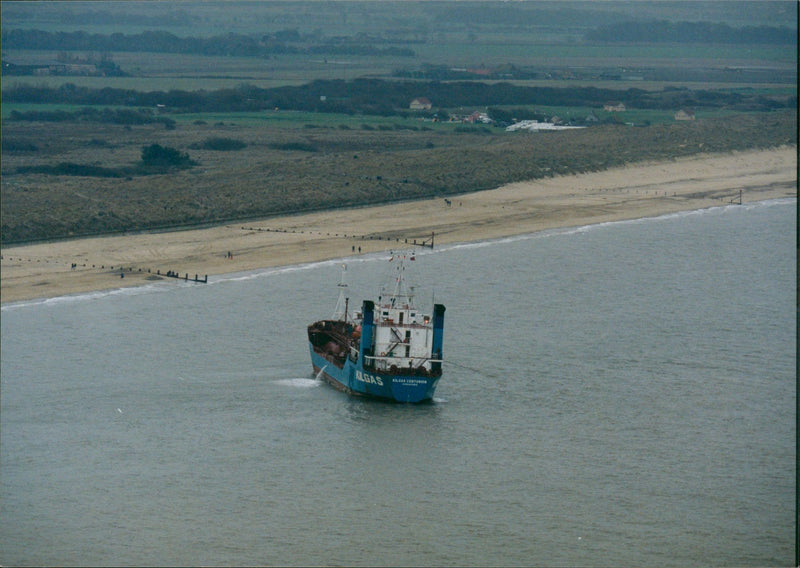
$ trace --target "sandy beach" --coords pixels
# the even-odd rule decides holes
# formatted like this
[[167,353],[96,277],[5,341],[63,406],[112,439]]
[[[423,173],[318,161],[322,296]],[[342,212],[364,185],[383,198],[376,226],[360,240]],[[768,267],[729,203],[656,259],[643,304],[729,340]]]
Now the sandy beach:
[[607,171],[510,184],[499,188],[443,199],[437,198],[372,207],[346,209],[233,223],[213,228],[92,238],[3,248],[0,263],[0,299],[4,303],[145,284],[154,280],[177,281],[165,275],[169,273],[193,280],[205,276],[323,260],[398,248],[412,248],[413,242],[429,242],[433,233],[436,245],[498,238],[549,229],[655,216],[673,212],[721,206],[740,202],[748,202],[797,196],[797,148],[792,146],[770,150],[704,155],[664,162],[636,164]]

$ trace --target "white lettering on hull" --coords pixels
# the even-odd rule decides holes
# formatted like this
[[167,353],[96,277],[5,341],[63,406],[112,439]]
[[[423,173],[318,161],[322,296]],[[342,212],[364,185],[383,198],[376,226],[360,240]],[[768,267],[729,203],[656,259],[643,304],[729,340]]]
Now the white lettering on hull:
[[394,384],[415,385],[422,385],[427,384],[427,379],[420,379],[400,377],[394,380]]
[[366,373],[361,372],[363,371],[356,370],[355,375],[356,380],[362,382],[366,383],[375,384],[379,386],[383,386],[382,379],[378,376],[373,375]]

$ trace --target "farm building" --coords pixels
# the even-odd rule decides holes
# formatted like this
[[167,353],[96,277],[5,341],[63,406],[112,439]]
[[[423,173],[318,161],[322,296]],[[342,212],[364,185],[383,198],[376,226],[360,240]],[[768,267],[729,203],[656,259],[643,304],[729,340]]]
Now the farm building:
[[623,102],[606,102],[603,110],[607,111],[616,112],[623,112],[627,110]]
[[431,101],[423,97],[413,99],[408,107],[413,110],[429,110],[433,107]]

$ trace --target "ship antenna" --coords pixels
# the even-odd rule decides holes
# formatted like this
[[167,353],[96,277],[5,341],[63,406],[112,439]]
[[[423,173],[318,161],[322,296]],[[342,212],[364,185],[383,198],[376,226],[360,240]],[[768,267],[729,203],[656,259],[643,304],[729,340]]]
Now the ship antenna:
[[346,321],[348,317],[348,307],[349,297],[345,296],[348,286],[345,280],[347,267],[344,263],[342,266],[341,279],[338,285],[340,291],[335,310],[334,311],[332,319]]
[[415,286],[406,282],[405,275],[406,265],[406,261],[409,257],[414,260],[414,252],[393,252],[390,261],[393,265],[393,273],[394,280],[391,295],[391,302],[397,301],[408,307],[413,307],[415,291]]

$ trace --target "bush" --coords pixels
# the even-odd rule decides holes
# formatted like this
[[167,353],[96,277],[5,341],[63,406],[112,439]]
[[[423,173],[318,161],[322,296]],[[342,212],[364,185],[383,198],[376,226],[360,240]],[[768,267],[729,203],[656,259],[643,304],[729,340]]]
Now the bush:
[[459,133],[484,134],[491,134],[491,130],[484,126],[460,125],[454,128],[454,132]]
[[152,145],[143,147],[141,156],[142,165],[148,168],[187,168],[197,164],[190,159],[188,154],[180,152],[176,149],[168,147],[164,147],[158,144],[150,144]]

